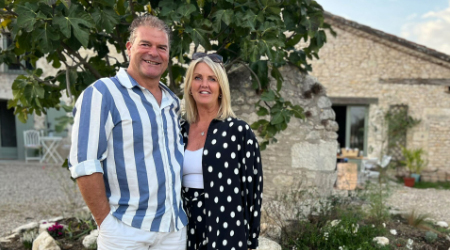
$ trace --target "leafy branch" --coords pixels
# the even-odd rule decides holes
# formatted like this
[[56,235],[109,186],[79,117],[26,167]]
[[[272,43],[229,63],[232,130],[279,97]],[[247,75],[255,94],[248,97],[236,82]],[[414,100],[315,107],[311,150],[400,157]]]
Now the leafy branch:
[[[302,108],[284,100],[280,95],[284,80],[278,69],[287,64],[292,64],[305,73],[311,71],[311,66],[308,61],[318,57],[318,52],[326,42],[325,30],[333,31],[329,25],[324,22],[323,9],[315,0],[289,0],[227,1],[205,0],[194,1],[186,0],[150,0],[73,1],[61,0],[59,1],[0,1],[0,13],[3,29],[9,31],[11,36],[11,45],[0,51],[0,62],[10,66],[17,62],[28,61],[32,66],[33,70],[24,70],[13,83],[13,98],[8,105],[15,108],[15,113],[21,121],[26,121],[28,115],[45,113],[48,108],[59,107],[62,93],[66,92],[69,97],[76,99],[84,89],[97,79],[106,76],[112,76],[121,67],[126,67],[128,62],[125,46],[129,35],[128,26],[135,17],[144,13],[156,15],[168,25],[172,31],[169,68],[163,79],[175,93],[180,93],[180,87],[183,82],[187,64],[191,61],[191,44],[195,52],[201,48],[207,52],[216,52],[222,55],[227,69],[236,64],[242,64],[252,74],[252,86],[260,96],[258,112],[262,119],[253,125],[262,135],[265,143],[276,142],[275,136],[286,128],[291,118],[303,118]],[[58,72],[41,80],[42,69],[37,68],[36,62],[43,58]],[[309,46],[300,50],[294,46],[303,40]],[[272,90],[269,85],[269,76],[276,80],[276,89]],[[94,52],[88,56],[84,54],[86,50]],[[68,60],[74,61],[74,65],[69,65]],[[112,46],[117,51],[109,51]]]

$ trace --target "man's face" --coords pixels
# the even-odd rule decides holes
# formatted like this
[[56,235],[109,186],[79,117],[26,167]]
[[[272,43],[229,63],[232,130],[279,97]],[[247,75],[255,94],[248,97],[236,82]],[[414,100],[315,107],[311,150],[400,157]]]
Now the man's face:
[[[130,61],[127,71],[131,76],[137,80],[155,80],[159,81],[162,75],[165,71],[167,69],[169,57],[169,43],[167,34],[163,31],[149,26],[140,26],[135,31],[135,39],[133,43],[129,42],[126,44],[128,54]],[[144,82],[139,84],[145,84]]]

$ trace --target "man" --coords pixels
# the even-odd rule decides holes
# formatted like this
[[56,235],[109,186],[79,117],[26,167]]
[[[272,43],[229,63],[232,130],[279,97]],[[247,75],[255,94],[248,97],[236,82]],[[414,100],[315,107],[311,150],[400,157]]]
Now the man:
[[183,147],[179,123],[180,102],[176,95],[160,82],[161,76],[167,68],[169,57],[169,28],[158,18],[149,15],[136,18],[130,26],[130,38],[126,45],[127,51],[130,61],[127,69],[121,69],[115,77],[100,79],[86,89],[78,98],[74,111],[74,120],[71,150],[69,160],[72,177],[76,178],[81,193],[99,228],[98,249],[186,249],[186,231],[187,218],[181,204],[181,169],[183,158]]

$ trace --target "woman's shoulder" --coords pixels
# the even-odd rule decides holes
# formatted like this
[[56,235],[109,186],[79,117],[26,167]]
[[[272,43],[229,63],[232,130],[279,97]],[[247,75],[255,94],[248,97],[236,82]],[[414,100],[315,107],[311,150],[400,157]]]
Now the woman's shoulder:
[[222,125],[227,127],[232,131],[243,133],[250,132],[253,136],[253,132],[249,124],[245,121],[238,118],[233,117],[229,117],[223,121]]

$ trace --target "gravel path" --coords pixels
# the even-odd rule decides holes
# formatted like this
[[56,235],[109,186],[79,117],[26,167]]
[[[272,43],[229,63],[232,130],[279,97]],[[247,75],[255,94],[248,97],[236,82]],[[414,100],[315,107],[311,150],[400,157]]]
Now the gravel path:
[[[71,216],[78,209],[85,205],[78,190],[75,183],[70,179],[68,171],[59,166],[34,163],[27,163],[16,161],[0,161],[0,236],[6,236],[12,229],[30,222],[62,216]],[[398,185],[393,188],[392,194],[388,200],[388,205],[403,212],[411,212],[414,208],[417,213],[425,213],[430,215],[432,219],[443,220],[450,223],[450,190],[420,189],[414,189]]]
[[45,164],[33,163],[28,163],[17,161],[0,161],[0,236],[4,236],[17,227],[30,222],[62,216],[68,216],[84,205],[82,198],[75,184],[70,178],[69,171],[58,166]]
[[416,214],[428,214],[432,219],[445,221],[450,224],[450,190],[422,189],[416,189],[403,186],[399,185],[399,186],[395,188],[392,194],[388,199],[387,204],[397,209],[401,212],[411,213],[414,210]]

